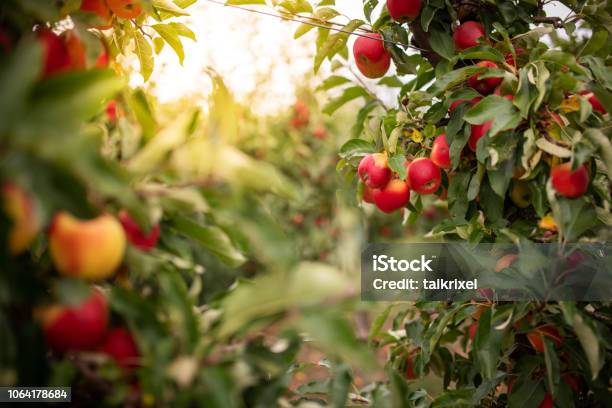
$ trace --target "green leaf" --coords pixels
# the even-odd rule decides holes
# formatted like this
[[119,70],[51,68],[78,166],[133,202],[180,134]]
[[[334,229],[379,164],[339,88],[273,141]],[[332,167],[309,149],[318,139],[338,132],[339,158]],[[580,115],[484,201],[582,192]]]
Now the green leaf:
[[166,24],[166,25],[170,27],[180,36],[188,38],[194,41],[198,40],[197,39],[195,33],[183,23],[175,22],[170,22]]
[[468,67],[463,67],[449,72],[436,79],[434,83],[426,90],[434,95],[438,95],[443,92],[450,88],[455,86],[466,80],[472,75],[483,71],[483,69],[479,67],[470,66]]
[[232,5],[266,5],[266,4],[265,0],[227,0],[225,4]]
[[176,16],[187,16],[190,14],[186,12],[181,8],[170,0],[152,0],[152,6],[161,12],[164,12]]
[[404,156],[400,154],[398,154],[389,158],[388,163],[390,169],[397,173],[400,179],[405,180],[407,173],[405,164],[406,160]]
[[387,76],[378,81],[377,85],[382,85],[390,87],[402,87],[404,84],[400,81],[398,77],[394,76]]
[[193,220],[182,216],[172,219],[172,226],[180,233],[202,245],[213,253],[226,264],[233,267],[238,267],[246,261],[245,257],[233,244],[225,232],[217,226],[204,226]]
[[469,48],[460,54],[460,57],[464,59],[469,59],[490,60],[496,62],[504,62],[505,58],[503,54],[496,49],[488,45],[480,45],[478,46]]
[[447,60],[451,60],[454,56],[454,46],[453,41],[450,35],[444,31],[437,29],[432,29],[430,32],[429,41],[431,48],[438,54]]
[[300,24],[296,30],[293,37],[295,39],[297,39],[304,35],[313,29],[316,26],[309,24]]
[[322,110],[323,113],[330,115],[334,113],[338,109],[348,102],[354,99],[361,97],[365,97],[369,96],[368,92],[364,88],[360,86],[356,86],[345,89],[342,95],[338,97],[333,99],[326,104]]
[[582,197],[574,199],[558,198],[560,213],[558,217],[555,214],[555,219],[560,220],[560,229],[562,234],[567,241],[572,242],[598,223],[595,210],[592,205]]
[[353,377],[351,368],[346,363],[334,364],[332,371],[332,376],[329,388],[329,399],[332,407],[345,407]]
[[340,85],[341,85],[352,82],[347,78],[342,76],[336,75],[332,75],[324,80],[321,85],[316,89],[321,90],[328,90]]
[[546,378],[547,388],[552,395],[555,396],[558,390],[559,383],[560,379],[560,373],[559,360],[556,352],[554,343],[549,339],[543,335],[544,345],[544,359],[546,367]]
[[520,114],[511,102],[500,96],[494,95],[490,95],[480,101],[465,114],[464,119],[471,124],[482,124],[489,120],[493,120],[491,128],[489,132],[490,137],[494,136],[498,133],[504,130],[508,130],[517,127],[521,120]]
[[309,2],[305,0],[286,0],[279,3],[279,6],[285,9],[293,14],[304,13],[312,13],[313,9]]
[[182,43],[177,33],[171,26],[164,24],[156,24],[151,26],[172,48],[175,52],[178,57],[180,64],[182,65],[184,58],[184,52]]
[[583,49],[580,54],[583,55],[588,55],[596,53],[599,50],[607,43],[608,37],[608,31],[605,29],[599,29],[594,32],[589,40]]
[[317,47],[317,51],[314,62],[314,72],[317,73],[321,65],[326,58],[330,59],[343,49],[346,45],[350,33],[351,33],[365,23],[361,20],[356,19],[352,20],[343,27],[341,32],[329,35],[327,37],[321,45]]
[[140,63],[140,72],[146,82],[150,77],[153,71],[154,67],[153,51],[151,46],[142,33],[137,30],[133,30],[133,36],[135,44],[135,52],[137,56]]
[[567,66],[571,70],[579,75],[583,75],[588,76],[589,74],[587,70],[583,67],[577,63],[575,56],[569,53],[564,52],[556,50],[549,50],[540,56],[540,59],[546,61],[553,62],[562,66]]
[[350,139],[342,145],[339,152],[339,156],[345,159],[349,159],[356,156],[364,156],[368,154],[376,152],[375,147],[373,144],[362,139]]

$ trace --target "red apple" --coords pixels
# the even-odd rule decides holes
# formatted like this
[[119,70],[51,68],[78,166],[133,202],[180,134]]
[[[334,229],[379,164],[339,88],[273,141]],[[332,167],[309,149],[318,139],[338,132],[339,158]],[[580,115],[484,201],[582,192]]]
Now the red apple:
[[80,10],[86,12],[92,13],[97,15],[100,19],[106,23],[106,24],[101,25],[95,27],[102,30],[112,27],[108,24],[111,19],[111,11],[105,0],[82,0]]
[[[502,81],[503,77],[491,77],[480,80],[479,77],[480,74],[476,74],[468,78],[468,85],[477,91],[484,95],[490,94]],[[498,68],[497,64],[491,61],[481,61],[475,66],[486,68]]]
[[363,201],[367,203],[373,204],[374,202],[373,194],[374,190],[364,184],[363,195]]
[[471,131],[470,136],[468,141],[468,145],[471,150],[475,152],[477,147],[477,143],[479,139],[485,135],[490,129],[492,125],[492,121],[490,120],[482,124],[478,125],[471,125]]
[[414,365],[413,356],[411,355],[406,358],[406,364],[405,375],[406,379],[411,380],[413,380],[417,378],[417,376],[414,370]]
[[407,184],[403,180],[397,179],[393,179],[387,183],[387,184],[384,188],[373,190],[372,195],[376,206],[382,211],[386,213],[390,213],[404,207],[408,202],[410,198],[410,191]]
[[369,34],[365,37],[359,37],[355,42],[353,46],[353,53],[356,64],[360,72],[365,76],[369,78],[378,78],[384,76],[390,66],[391,56],[384,46],[381,35],[377,33]]
[[420,194],[430,194],[438,190],[441,183],[441,172],[439,167],[429,158],[418,158],[410,163],[408,170],[408,176],[409,184],[411,189]]
[[418,17],[420,11],[421,5],[421,0],[387,0],[387,8],[392,19],[401,22],[406,21],[413,20]]
[[123,327],[119,327],[109,330],[97,351],[107,355],[116,361],[119,366],[125,369],[130,369],[138,366],[140,356],[138,348],[131,334],[127,328]]
[[317,125],[313,131],[313,135],[316,139],[323,140],[327,138],[327,129],[322,125]]
[[[512,53],[510,52],[505,55],[505,62],[509,65],[516,67],[517,67],[515,59]],[[524,55],[525,54],[525,50],[524,49],[519,47],[515,47],[515,54],[517,58],[518,59]]]
[[607,113],[605,109],[597,97],[592,92],[588,91],[583,91],[579,94],[588,98],[588,100],[592,106],[593,110],[597,111],[603,115]]
[[461,50],[469,48],[478,45],[478,40],[485,37],[485,33],[483,25],[481,23],[473,21],[467,21],[458,27],[453,34],[454,43],[457,49]]
[[449,146],[446,139],[445,134],[441,134],[434,140],[430,157],[433,162],[439,167],[444,169],[448,169],[451,167],[451,163]]
[[150,230],[147,232],[142,231],[138,224],[132,218],[127,211],[123,210],[119,212],[119,220],[121,223],[126,234],[126,236],[129,242],[136,247],[144,251],[148,251],[155,247],[160,235],[160,228],[158,224],[153,225]]
[[386,153],[375,153],[364,157],[360,162],[358,168],[358,173],[363,182],[370,188],[382,188],[388,183],[392,176],[392,172],[388,165]]
[[43,71],[43,76],[47,77],[57,73],[69,70],[72,66],[70,53],[67,46],[62,37],[61,37],[47,29],[42,29],[37,32],[37,37],[43,49],[43,56],[44,60]]
[[303,101],[298,99],[295,104],[293,108],[293,116],[291,120],[292,127],[296,129],[300,129],[308,125],[310,117],[310,112],[308,107]]
[[115,122],[117,118],[117,103],[115,100],[111,100],[107,105],[105,111],[109,122]]
[[95,290],[80,304],[71,306],[63,305],[55,305],[41,309],[40,314],[44,335],[50,348],[57,352],[92,350],[103,338],[107,328],[108,316],[108,305],[104,296],[99,290]]
[[563,164],[555,166],[551,169],[550,175],[553,188],[561,195],[568,198],[575,198],[583,195],[587,190],[589,182],[589,177],[587,169],[584,164],[579,167],[573,172],[571,170],[571,163],[568,162]]
[[539,405],[538,408],[554,408],[554,404],[553,399],[551,394],[547,392],[544,398]]
[[470,103],[472,106],[480,101],[483,98],[479,96],[475,97],[470,100],[462,99],[458,99],[451,103],[448,110],[451,114],[461,103],[466,102]]

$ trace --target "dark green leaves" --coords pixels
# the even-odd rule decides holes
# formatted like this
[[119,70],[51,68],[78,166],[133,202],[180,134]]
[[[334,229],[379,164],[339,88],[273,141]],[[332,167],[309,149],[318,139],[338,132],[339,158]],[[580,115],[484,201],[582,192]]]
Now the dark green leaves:
[[454,44],[452,39],[450,35],[444,31],[437,29],[431,29],[430,32],[429,42],[432,49],[438,54],[444,58],[448,60],[452,59],[454,55]]
[[355,156],[364,156],[367,154],[375,152],[375,146],[371,143],[361,139],[350,139],[340,147],[339,156],[344,159],[349,159]]
[[490,136],[494,136],[501,131],[515,128],[520,123],[521,118],[519,113],[511,102],[500,96],[494,95],[490,95],[480,101],[468,111],[464,117],[466,121],[472,124],[482,124],[491,119],[493,123],[489,132]]

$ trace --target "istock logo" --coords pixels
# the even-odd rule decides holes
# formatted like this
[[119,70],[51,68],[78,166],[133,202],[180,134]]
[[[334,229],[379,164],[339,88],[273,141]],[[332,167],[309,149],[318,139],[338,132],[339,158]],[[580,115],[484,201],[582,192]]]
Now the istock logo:
[[382,255],[373,255],[372,259],[374,272],[383,272],[387,271],[398,272],[404,272],[408,271],[419,272],[432,271],[430,264],[436,256],[434,256],[428,259],[425,255],[421,255],[420,259],[413,259],[409,260],[405,259],[399,259],[399,260],[392,256]]

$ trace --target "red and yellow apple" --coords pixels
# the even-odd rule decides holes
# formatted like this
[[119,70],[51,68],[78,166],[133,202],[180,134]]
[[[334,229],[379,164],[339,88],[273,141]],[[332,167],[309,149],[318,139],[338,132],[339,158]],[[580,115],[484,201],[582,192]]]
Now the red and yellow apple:
[[122,261],[126,245],[126,237],[122,226],[113,216],[106,214],[90,220],[80,220],[65,212],[60,212],[54,216],[49,232],[49,246],[52,260],[59,273],[65,276],[74,277],[90,280],[99,280],[107,278],[113,274]]
[[67,305],[57,304],[40,309],[37,314],[41,322],[46,341],[51,349],[58,352],[93,350],[103,338],[107,328],[109,312],[107,302],[101,291],[92,288],[90,295],[80,303],[76,305]]
[[410,191],[407,184],[402,180],[398,179],[394,179],[385,184],[387,185],[380,189],[373,190],[372,194],[375,205],[382,211],[386,213],[390,213],[404,207],[408,202],[410,198]]
[[16,184],[7,183],[2,186],[2,192],[3,210],[12,223],[11,227],[8,234],[8,249],[10,254],[15,255],[19,254],[26,250],[37,235],[41,227],[41,221],[34,200],[29,193]]
[[353,46],[353,53],[356,64],[360,72],[365,76],[369,78],[378,78],[384,76],[390,66],[391,56],[384,46],[381,35],[377,33],[373,33],[366,36],[357,38]]
[[485,37],[485,31],[483,26],[481,23],[473,21],[467,21],[462,24],[457,28],[453,34],[453,40],[455,45],[457,49],[462,50],[478,45],[478,40]]
[[366,156],[361,160],[358,166],[358,173],[361,179],[365,184],[367,186],[374,189],[383,187],[388,183],[392,176],[392,171],[388,166],[387,155],[384,153],[375,153]]
[[411,162],[408,168],[407,177],[410,188],[419,194],[431,194],[439,189],[441,182],[441,172],[439,167],[429,158],[418,158]]
[[143,10],[141,4],[140,0],[106,0],[108,6],[113,13],[119,17],[126,19],[134,19],[140,16]]
[[587,190],[589,182],[589,177],[587,169],[584,164],[580,166],[575,170],[571,172],[571,162],[565,163],[552,167],[550,174],[552,185],[559,195],[569,198],[574,198],[582,196]]

